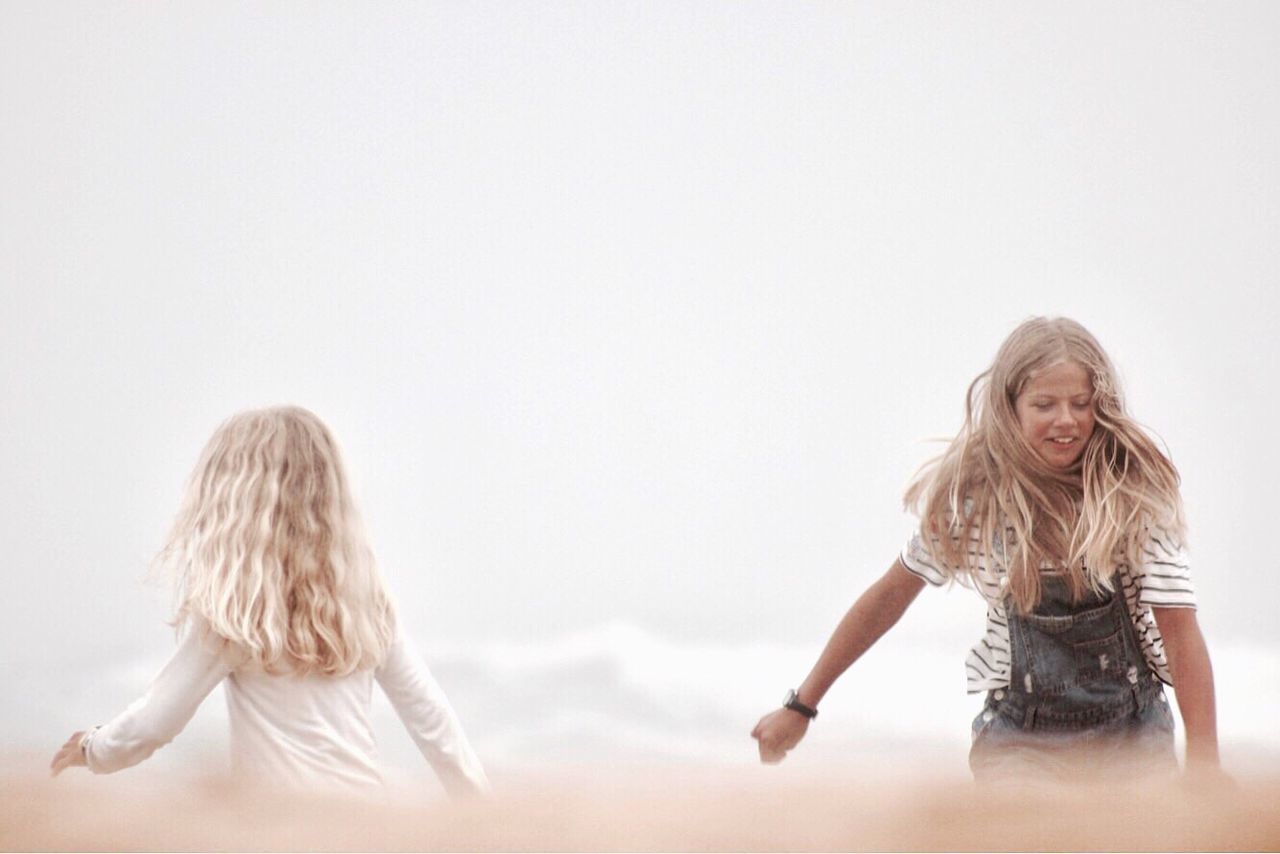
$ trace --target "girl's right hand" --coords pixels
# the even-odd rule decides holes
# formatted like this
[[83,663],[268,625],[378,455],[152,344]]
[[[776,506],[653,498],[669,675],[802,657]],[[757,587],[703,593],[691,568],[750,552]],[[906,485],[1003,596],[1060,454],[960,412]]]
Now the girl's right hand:
[[779,708],[763,717],[752,730],[751,736],[757,740],[761,761],[768,764],[775,764],[781,762],[788,751],[795,747],[806,733],[810,719],[794,711],[784,708]]

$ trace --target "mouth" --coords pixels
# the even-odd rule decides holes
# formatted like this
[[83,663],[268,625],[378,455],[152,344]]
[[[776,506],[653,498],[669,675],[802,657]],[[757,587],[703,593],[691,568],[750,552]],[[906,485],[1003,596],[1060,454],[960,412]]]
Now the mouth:
[[1078,437],[1051,437],[1046,441],[1059,446],[1069,446],[1079,441]]

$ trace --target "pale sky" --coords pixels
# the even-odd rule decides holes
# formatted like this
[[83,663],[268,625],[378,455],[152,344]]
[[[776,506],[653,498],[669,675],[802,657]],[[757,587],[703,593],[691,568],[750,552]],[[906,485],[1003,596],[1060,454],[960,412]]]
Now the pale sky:
[[[1274,525],[1280,349],[1280,7],[1270,3],[181,3],[23,3],[0,8],[0,408],[0,536],[11,551],[2,663],[31,692],[170,648],[163,596],[139,583],[204,441],[236,410],[287,401],[316,410],[342,442],[376,553],[415,637],[436,645],[534,644],[614,625],[693,645],[793,644],[814,654],[854,596],[891,563],[912,524],[898,506],[908,477],[961,422],[963,392],[1016,323],[1034,314],[1071,315],[1093,330],[1119,366],[1133,414],[1164,440],[1183,476],[1203,626],[1211,646],[1277,647],[1275,559],[1257,542]],[[903,626],[907,637],[955,633],[954,670],[981,629],[981,607],[955,590]]]

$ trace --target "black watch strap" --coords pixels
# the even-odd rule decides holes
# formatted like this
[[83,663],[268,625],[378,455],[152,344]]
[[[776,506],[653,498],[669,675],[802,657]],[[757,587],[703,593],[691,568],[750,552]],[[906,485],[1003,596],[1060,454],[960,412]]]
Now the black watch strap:
[[805,704],[799,700],[797,693],[795,689],[790,689],[787,694],[783,703],[783,707],[796,712],[809,719],[817,718],[818,710]]

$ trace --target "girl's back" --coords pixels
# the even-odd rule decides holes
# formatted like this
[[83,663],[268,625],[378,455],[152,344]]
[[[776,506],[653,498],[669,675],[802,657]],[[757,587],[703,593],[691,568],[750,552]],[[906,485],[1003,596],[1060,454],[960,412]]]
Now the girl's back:
[[467,742],[447,698],[402,633],[398,633],[383,665],[373,670],[359,670],[345,676],[284,676],[269,674],[257,667],[244,665],[231,672],[225,684],[230,722],[233,768],[250,777],[301,786],[313,786],[322,781],[334,781],[355,786],[377,785],[381,780],[371,719],[371,696],[375,679],[392,703],[413,739],[449,791],[459,793],[488,787],[481,764]]
[[381,780],[376,763],[376,745],[370,719],[373,672],[364,669],[341,677],[316,675],[286,676],[270,674],[249,664],[232,671],[224,683],[231,733],[232,770],[239,776],[297,787],[333,782],[355,786],[375,785]]

